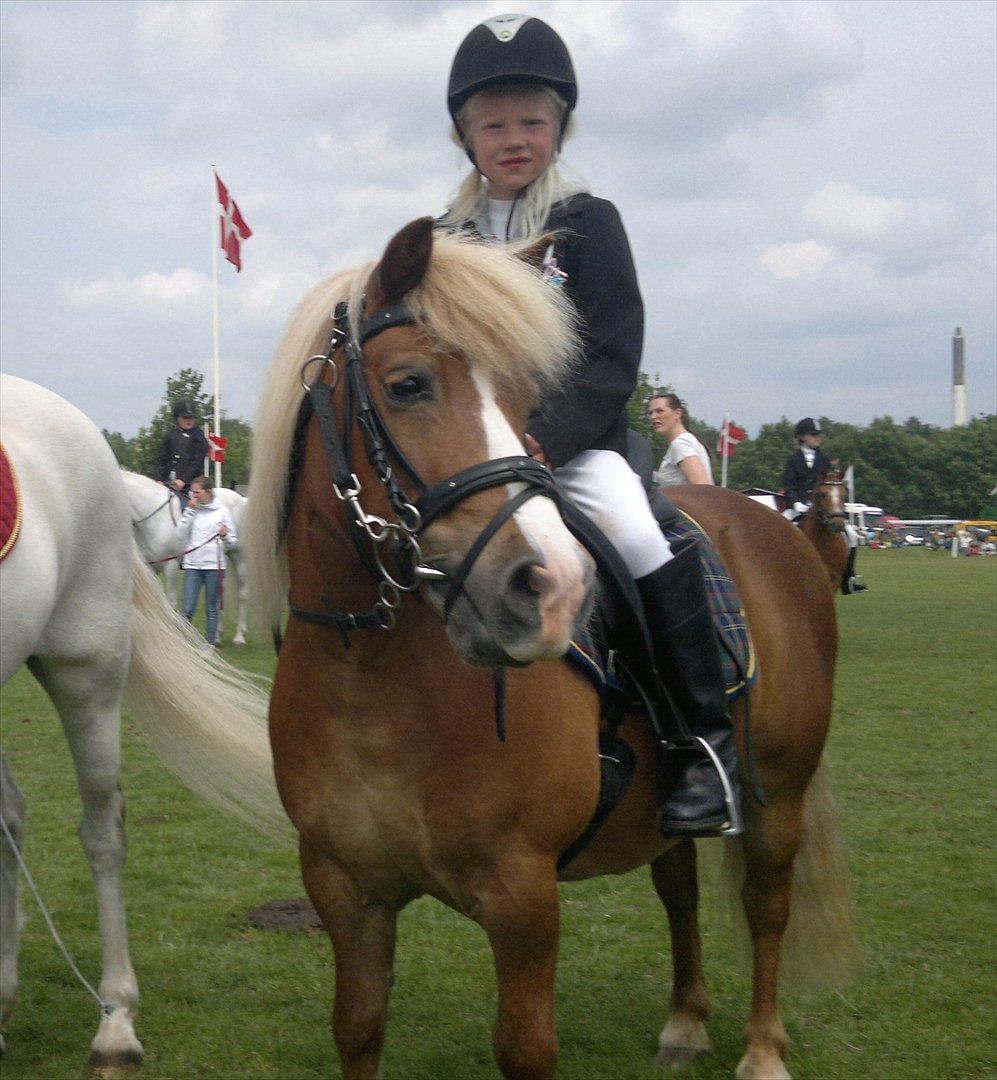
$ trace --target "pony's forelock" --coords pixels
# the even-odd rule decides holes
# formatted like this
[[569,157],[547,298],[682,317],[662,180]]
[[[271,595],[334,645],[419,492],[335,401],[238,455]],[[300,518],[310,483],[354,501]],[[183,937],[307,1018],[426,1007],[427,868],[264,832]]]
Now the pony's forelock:
[[[527,243],[503,247],[439,231],[434,234],[432,256],[424,280],[405,297],[420,327],[439,350],[462,357],[487,375],[498,389],[527,404],[564,379],[580,350],[575,311],[560,289],[544,284],[537,270],[519,257]],[[268,375],[254,434],[253,463],[244,537],[250,569],[251,610],[259,626],[271,627],[277,623],[287,587],[287,571],[281,550],[290,456],[302,394],[301,369],[309,357],[326,352],[332,328],[331,314],[337,303],[347,299],[354,332],[364,296],[370,291],[376,264],[367,264],[323,281],[304,298],[290,321]]]

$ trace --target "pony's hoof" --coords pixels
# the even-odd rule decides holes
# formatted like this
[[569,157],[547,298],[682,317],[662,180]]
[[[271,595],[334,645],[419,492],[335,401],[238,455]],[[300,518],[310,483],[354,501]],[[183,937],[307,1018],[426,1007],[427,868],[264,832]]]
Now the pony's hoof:
[[735,1072],[735,1080],[792,1080],[791,1074],[787,1070],[781,1058],[777,1055],[769,1056],[763,1059],[750,1059],[749,1055],[744,1055]]
[[142,1062],[142,1052],[135,1050],[127,1050],[122,1052],[110,1053],[93,1051],[88,1062],[88,1071],[91,1076],[99,1077],[103,1080],[123,1080],[123,1078],[132,1077],[140,1070]]
[[242,646],[246,644],[246,640],[244,636],[238,633],[233,639],[232,645]]
[[694,1063],[712,1054],[712,1047],[707,1049],[686,1046],[671,1045],[660,1047],[654,1062],[655,1067],[669,1071],[676,1071]]

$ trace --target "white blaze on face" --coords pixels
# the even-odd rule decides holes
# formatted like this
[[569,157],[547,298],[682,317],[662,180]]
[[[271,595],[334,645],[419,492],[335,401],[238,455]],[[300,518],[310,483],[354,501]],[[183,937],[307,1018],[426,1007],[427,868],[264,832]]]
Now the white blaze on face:
[[[575,618],[585,598],[587,555],[565,526],[555,505],[549,498],[537,496],[528,500],[512,515],[523,536],[544,562],[543,574],[549,587],[541,599],[542,637],[551,641],[555,653],[559,655],[569,642]],[[526,454],[525,448],[499,406],[491,382],[483,373],[472,369],[472,378],[481,398],[481,417],[486,439],[487,454],[490,459]],[[522,491],[525,485],[518,483],[506,486],[510,498]]]

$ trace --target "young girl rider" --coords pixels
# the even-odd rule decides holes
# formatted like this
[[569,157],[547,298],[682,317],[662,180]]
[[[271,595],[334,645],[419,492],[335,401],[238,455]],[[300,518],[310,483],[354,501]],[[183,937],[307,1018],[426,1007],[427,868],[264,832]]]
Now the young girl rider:
[[581,316],[584,356],[572,379],[528,421],[524,439],[528,453],[551,469],[568,496],[605,531],[636,580],[651,631],[657,666],[692,735],[706,740],[727,775],[734,798],[728,802],[714,759],[699,743],[675,755],[680,769],[662,813],[662,829],[668,835],[701,836],[740,831],[736,753],[723,682],[721,664],[695,544],[672,549],[653,517],[642,484],[624,460],[628,423],[625,407],[636,383],[643,339],[643,308],[628,240],[616,207],[567,179],[556,164],[579,92],[567,47],[553,29],[541,20],[517,14],[492,17],[474,28],[459,47],[450,72],[447,103],[454,127],[452,134],[474,166],[441,222],[448,227],[475,231],[485,240],[504,241],[558,231],[545,260],[544,274],[553,286],[564,288]]

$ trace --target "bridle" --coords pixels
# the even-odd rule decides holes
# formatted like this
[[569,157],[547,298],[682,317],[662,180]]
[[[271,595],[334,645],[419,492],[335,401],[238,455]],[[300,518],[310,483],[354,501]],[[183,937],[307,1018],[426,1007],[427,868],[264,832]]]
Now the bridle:
[[[317,420],[336,498],[345,505],[355,526],[366,535],[373,549],[373,560],[360,544],[358,532],[351,533],[362,562],[377,582],[378,600],[369,610],[356,612],[340,611],[323,595],[324,611],[310,611],[291,605],[292,614],[303,621],[335,627],[348,645],[351,631],[374,627],[389,630],[394,624],[402,593],[414,593],[426,581],[449,582],[442,606],[447,619],[461,594],[474,606],[464,587],[476,561],[503,524],[528,500],[539,495],[552,498],[561,507],[561,495],[549,471],[529,456],[517,455],[486,461],[463,470],[434,485],[426,485],[398,445],[372,399],[363,369],[363,346],[385,330],[417,323],[409,307],[402,302],[382,308],[353,324],[346,303],[338,304],[333,315],[335,324],[326,353],[314,355],[302,366],[301,381],[308,395],[303,404],[304,416],[299,418],[299,430],[310,411]],[[526,486],[504,503],[474,541],[456,570],[449,575],[424,563],[419,539],[428,526],[466,499],[482,491],[517,482]],[[362,485],[352,467],[352,433],[354,420],[361,431],[366,456],[386,494],[396,520],[369,513],[361,504]],[[335,413],[332,394],[343,377],[344,419],[341,433]],[[396,468],[407,476],[419,493],[413,503],[399,483]],[[308,380],[309,371],[315,364],[331,369],[330,381]],[[394,565],[387,566],[383,552],[387,543],[394,551]],[[342,377],[334,355],[342,349],[344,361]]]

